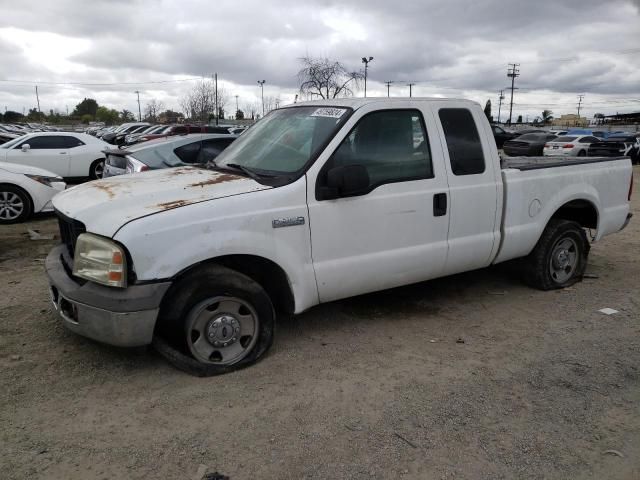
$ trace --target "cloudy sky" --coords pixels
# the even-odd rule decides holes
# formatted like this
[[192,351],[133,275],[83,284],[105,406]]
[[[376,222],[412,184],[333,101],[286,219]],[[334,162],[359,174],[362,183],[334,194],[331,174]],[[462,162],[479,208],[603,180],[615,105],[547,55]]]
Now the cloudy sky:
[[407,82],[415,83],[413,96],[442,96],[471,98],[482,103],[491,98],[496,115],[499,90],[510,85],[506,74],[508,62],[520,63],[513,113],[533,118],[546,108],[556,114],[575,113],[578,94],[585,94],[583,106],[585,114],[640,111],[640,0],[369,0],[365,1],[297,0],[212,0],[88,0],[0,0],[0,108],[19,111],[36,106],[34,87],[37,83],[42,111],[72,109],[83,97],[93,97],[103,106],[137,111],[135,89],[140,91],[142,106],[151,99],[162,101],[167,108],[179,109],[179,97],[198,79],[217,71],[220,83],[231,96],[238,95],[240,107],[257,101],[261,92],[256,80],[265,80],[265,96],[279,96],[282,103],[291,102],[297,90],[298,59],[304,55],[325,56],[342,62],[351,70],[362,69],[362,56],[374,56],[369,68],[368,96],[387,96],[385,81],[391,81],[391,96],[408,96]]

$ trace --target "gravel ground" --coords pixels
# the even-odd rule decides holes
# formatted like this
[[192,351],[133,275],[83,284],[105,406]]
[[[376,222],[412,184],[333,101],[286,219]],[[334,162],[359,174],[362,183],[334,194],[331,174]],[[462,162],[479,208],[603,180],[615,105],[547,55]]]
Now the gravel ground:
[[[281,318],[273,350],[260,363],[242,371],[215,378],[196,378],[177,371],[149,349],[120,349],[101,345],[66,331],[51,311],[43,268],[44,257],[56,240],[29,241],[25,228],[37,228],[42,234],[57,233],[54,218],[41,216],[25,225],[0,227],[0,469],[2,478],[90,479],[200,479],[204,473],[217,471],[236,479],[332,478],[509,479],[639,479],[640,475],[640,196],[636,191],[633,201],[636,220],[625,230],[593,246],[588,272],[597,276],[564,291],[540,292],[525,287],[517,280],[517,269],[508,265],[323,305],[295,318]],[[606,306],[620,311],[608,317],[597,311]]]

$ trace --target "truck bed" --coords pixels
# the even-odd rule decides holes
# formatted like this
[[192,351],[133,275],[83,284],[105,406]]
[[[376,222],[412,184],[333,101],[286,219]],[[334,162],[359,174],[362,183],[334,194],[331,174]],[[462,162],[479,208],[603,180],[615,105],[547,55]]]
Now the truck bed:
[[585,164],[589,164],[614,161],[619,160],[623,160],[629,157],[574,157],[552,156],[528,157],[521,156],[517,157],[501,157],[501,169],[515,169],[524,171],[547,168],[561,167]]
[[591,204],[596,212],[598,228],[592,229],[593,239],[598,240],[604,236],[619,230],[625,223],[629,209],[627,198],[629,190],[631,173],[631,160],[627,157],[508,157],[501,160],[504,194],[500,249],[494,263],[500,262],[528,255],[534,247],[549,220],[558,209],[576,202],[580,204]]

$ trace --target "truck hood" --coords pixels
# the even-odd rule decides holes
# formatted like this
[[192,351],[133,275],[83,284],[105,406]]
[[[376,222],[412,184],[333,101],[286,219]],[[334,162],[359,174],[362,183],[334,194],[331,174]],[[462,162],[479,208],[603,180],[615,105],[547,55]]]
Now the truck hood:
[[245,177],[228,172],[222,172],[193,167],[180,167],[119,176],[90,182],[70,188],[56,196],[52,201],[55,209],[66,216],[84,223],[88,231],[105,236],[112,237],[121,226],[135,219],[200,202],[272,188]]

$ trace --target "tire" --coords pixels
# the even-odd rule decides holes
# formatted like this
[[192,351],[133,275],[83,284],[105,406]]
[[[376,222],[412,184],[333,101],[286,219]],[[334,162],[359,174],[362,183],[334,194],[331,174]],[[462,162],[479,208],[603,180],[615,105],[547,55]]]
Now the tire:
[[10,224],[23,222],[31,216],[33,208],[33,204],[29,195],[22,188],[9,184],[0,184],[0,225],[5,224]]
[[525,260],[524,279],[527,284],[541,290],[547,290],[564,288],[581,281],[586,268],[590,246],[583,228],[577,222],[557,219],[551,219],[543,232],[541,237],[533,250]]
[[206,265],[178,280],[168,293],[163,301],[153,344],[157,351],[175,367],[193,375],[204,377],[228,373],[248,366],[259,360],[268,350],[273,342],[275,327],[275,310],[269,297],[263,288],[250,277],[220,265]]
[[93,162],[90,167],[89,176],[91,180],[101,179],[104,171],[105,159],[98,159]]
[[585,150],[581,150],[579,151],[577,156],[580,157],[585,157],[587,154]]

